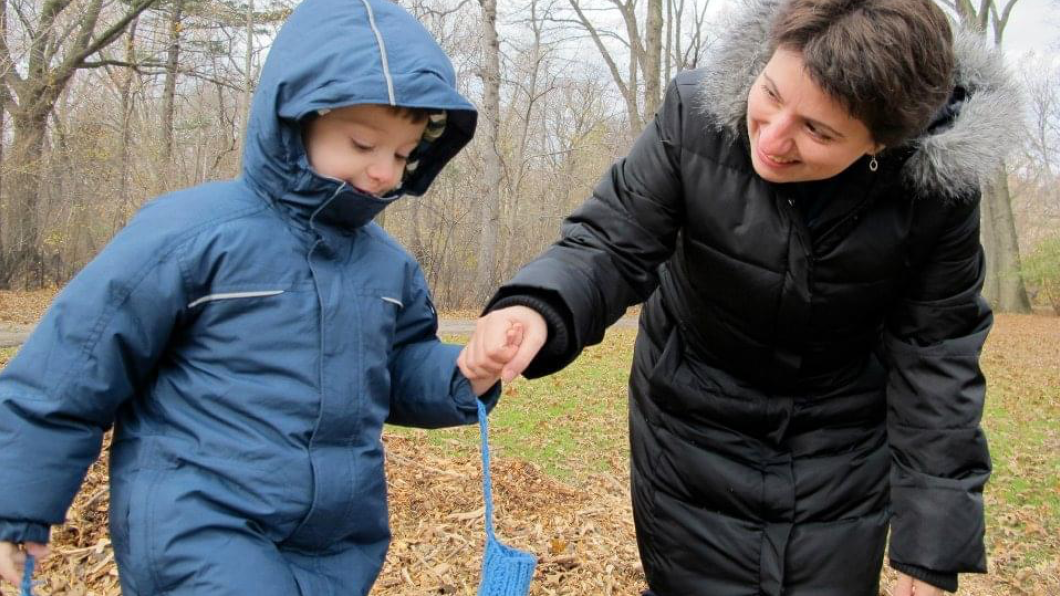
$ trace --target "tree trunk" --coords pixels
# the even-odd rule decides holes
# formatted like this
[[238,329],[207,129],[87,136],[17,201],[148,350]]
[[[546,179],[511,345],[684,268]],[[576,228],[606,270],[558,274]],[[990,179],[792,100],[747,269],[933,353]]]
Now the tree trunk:
[[[74,25],[61,32],[58,23],[64,22],[63,13],[71,4],[71,0],[47,0],[41,5],[36,26],[23,22],[30,30],[28,36],[30,40],[24,78],[17,70],[9,69],[3,73],[2,83],[17,96],[17,106],[13,101],[7,105],[14,124],[13,154],[9,160],[14,165],[7,181],[11,186],[8,208],[14,227],[4,248],[6,255],[1,258],[3,266],[0,277],[9,280],[20,277],[25,280],[30,267],[39,267],[41,253],[39,199],[41,157],[47,120],[61,94],[78,69],[85,67],[89,58],[104,49],[119,37],[134,18],[149,7],[154,0],[138,0],[130,5],[127,11],[102,32],[96,32],[103,0],[92,0],[81,7]],[[15,63],[4,38],[0,47],[0,60],[9,64]]]
[[999,273],[1000,268],[998,259],[999,253],[994,212],[993,208],[994,202],[989,196],[990,192],[988,186],[984,185],[981,203],[981,241],[984,250],[986,263],[986,274],[982,294],[989,304],[995,309],[999,309],[1000,296]]
[[663,21],[662,0],[648,0],[648,11],[645,29],[645,43],[646,63],[643,74],[645,83],[644,114],[643,122],[650,122],[653,118],[657,109],[660,99],[662,43],[663,33]]
[[983,198],[991,203],[991,213],[994,231],[996,269],[998,292],[997,308],[1002,312],[1028,313],[1032,312],[1029,298],[1021,274],[1021,264],[1018,241],[1012,209],[1006,168],[1002,165],[995,171]]
[[493,289],[498,238],[499,216],[499,196],[502,179],[501,160],[497,144],[500,124],[500,102],[499,98],[500,74],[499,41],[496,28],[497,12],[496,0],[480,0],[483,12],[483,34],[482,38],[483,66],[482,76],[483,82],[482,129],[485,163],[480,209],[481,235],[476,275],[476,298],[483,301]]
[[245,150],[254,87],[253,66],[254,36],[254,0],[248,0],[245,25],[246,29],[246,52],[244,58],[244,82],[240,113],[240,128],[239,133],[243,139],[241,147],[241,156]]
[[[631,76],[628,82],[624,79],[619,71],[617,63],[605,45],[598,30],[590,21],[577,0],[567,0],[571,7],[575,12],[583,28],[589,33],[601,56],[604,60],[623,98],[632,135],[635,136],[643,127],[643,123],[638,105],[636,78],[637,62],[639,58],[637,54],[640,47],[635,38],[636,24],[634,15],[622,5],[618,5],[631,37],[630,70]],[[630,18],[635,20],[630,24]]]
[[[129,176],[129,149],[131,138],[131,123],[133,110],[132,105],[131,92],[132,82],[136,74],[133,68],[127,68],[121,84],[121,134],[120,163],[119,202],[114,219],[113,234],[126,225],[129,198],[128,194]],[[131,22],[126,43],[125,54],[126,62],[132,64],[135,60],[135,41],[138,18]]]
[[531,1],[531,20],[534,38],[534,42],[530,60],[531,69],[529,81],[526,88],[527,104],[524,110],[516,152],[512,164],[516,173],[514,182],[509,179],[509,199],[507,225],[508,237],[503,260],[503,275],[508,276],[516,265],[515,260],[526,256],[516,254],[518,244],[516,231],[520,226],[520,199],[522,195],[522,188],[527,172],[526,156],[530,135],[530,129],[538,97],[538,89],[543,57],[542,44],[542,29],[537,17],[537,7],[536,0]]
[[8,253],[4,263],[3,281],[9,284],[21,277],[27,280],[31,269],[39,267],[41,261],[40,238],[40,206],[39,202],[40,170],[48,112],[28,115],[13,114],[14,140],[12,146],[12,160],[17,166],[9,175],[10,188],[8,206],[8,212],[11,216],[10,242],[7,247]]
[[[182,25],[184,0],[174,0],[169,22],[167,55],[163,93],[162,124],[162,148],[163,171],[172,172],[171,162],[172,154],[176,88],[180,55],[181,29]],[[168,186],[168,179],[164,185]]]
[[[1006,168],[1002,165],[997,171],[984,173],[982,189],[982,238],[987,261],[987,275],[983,295],[994,308],[1001,312],[1031,313],[1030,301],[1021,275],[1018,239],[1012,208]],[[984,0],[977,10],[970,0],[956,0],[955,7],[960,21],[985,37],[989,26],[993,28],[995,47],[1000,48],[1005,30],[1014,7],[1019,0],[1005,0],[1003,7],[998,7],[995,0]]]
[[[6,84],[0,83],[0,289],[8,289],[8,273],[10,269],[6,261],[5,240],[4,235],[5,231],[3,226],[6,216],[3,188],[3,173],[6,166],[4,159],[3,146],[2,140],[6,137],[6,107],[10,99],[10,93]],[[7,42],[7,0],[0,0],[0,40],[6,48]]]
[[664,80],[668,83],[673,76],[673,55],[674,19],[673,8],[674,0],[666,0],[665,39],[665,47],[663,52],[664,66]]

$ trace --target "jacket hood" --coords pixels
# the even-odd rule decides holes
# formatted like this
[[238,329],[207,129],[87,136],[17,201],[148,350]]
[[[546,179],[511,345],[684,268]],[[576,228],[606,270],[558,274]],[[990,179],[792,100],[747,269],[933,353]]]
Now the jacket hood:
[[[1000,53],[989,48],[979,35],[956,27],[954,47],[956,62],[955,80],[957,92],[940,113],[947,121],[934,123],[923,133],[905,144],[909,156],[902,168],[902,177],[918,194],[938,196],[946,200],[958,200],[972,195],[1019,141],[1018,131],[1021,118],[1021,93],[1006,68]],[[739,135],[746,126],[746,104],[749,91],[770,57],[768,34],[781,0],[748,0],[729,15],[729,22],[709,65],[700,90],[699,107],[717,127]]]
[[[243,157],[243,177],[258,190],[303,221],[328,220],[342,228],[358,228],[400,194],[423,195],[443,167],[473,138],[477,117],[475,107],[456,90],[456,74],[447,56],[420,23],[397,5],[386,0],[306,0],[295,9],[272,43],[252,104]],[[310,169],[301,137],[302,124],[323,110],[362,104],[373,104],[445,110],[445,128],[440,137],[417,149],[417,169],[407,173],[402,186],[382,200],[368,197],[335,180],[321,177]]]

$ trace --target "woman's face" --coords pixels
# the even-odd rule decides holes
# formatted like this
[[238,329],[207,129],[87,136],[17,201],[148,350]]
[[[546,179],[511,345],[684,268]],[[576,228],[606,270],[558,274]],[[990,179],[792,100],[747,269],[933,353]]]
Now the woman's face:
[[825,93],[810,77],[798,52],[778,48],[757,79],[748,96],[747,121],[753,167],[758,175],[771,182],[784,183],[826,179],[838,174],[864,155],[877,153],[882,147],[874,142],[866,125],[850,115],[840,104]]

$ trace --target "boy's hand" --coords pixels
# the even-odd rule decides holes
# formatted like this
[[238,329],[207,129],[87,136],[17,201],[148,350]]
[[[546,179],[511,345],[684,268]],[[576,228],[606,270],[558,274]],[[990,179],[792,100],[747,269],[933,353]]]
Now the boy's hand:
[[[536,310],[523,306],[513,306],[488,313],[476,322],[476,329],[457,361],[462,371],[470,380],[492,378],[494,383],[498,378],[507,383],[523,372],[547,341],[547,326],[545,320]],[[507,335],[516,326],[519,330],[519,341],[513,343]]]
[[[462,373],[469,379],[472,389],[477,396],[481,396],[496,384],[500,377],[500,371],[487,367],[480,367],[473,369],[466,364],[466,353],[469,346],[465,346],[458,360]],[[523,326],[518,323],[513,323],[505,332],[502,344],[498,345],[496,350],[491,352],[496,359],[505,362],[509,361],[516,353],[523,340]]]
[[892,596],[942,596],[943,592],[941,589],[902,573],[898,571],[898,579]]
[[472,387],[480,396],[499,380],[509,382],[521,373],[540,349],[547,337],[547,327],[541,315],[527,307],[517,306],[498,310],[488,314],[476,321],[476,330],[458,358],[458,364],[463,374],[472,382]]
[[39,561],[47,557],[50,551],[48,545],[30,542],[24,543],[24,550],[15,543],[0,541],[0,583],[6,581],[16,586],[21,584],[27,553],[33,556]]

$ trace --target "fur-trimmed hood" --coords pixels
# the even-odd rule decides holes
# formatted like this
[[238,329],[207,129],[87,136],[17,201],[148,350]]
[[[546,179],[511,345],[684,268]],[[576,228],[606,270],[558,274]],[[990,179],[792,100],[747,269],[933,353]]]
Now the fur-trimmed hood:
[[[939,196],[948,200],[969,196],[1019,142],[1022,96],[1006,67],[1000,53],[986,46],[980,35],[958,28],[955,33],[956,83],[968,93],[951,124],[925,133],[905,144],[913,151],[903,167],[903,178],[920,194]],[[780,0],[745,0],[743,5],[730,13],[725,34],[707,66],[700,93],[700,107],[718,127],[739,135],[745,126],[747,96],[756,78],[770,58],[768,36],[770,26],[780,4]]]

